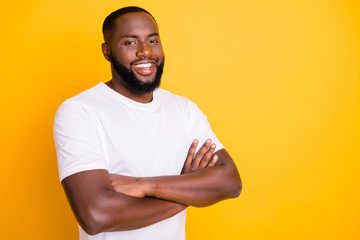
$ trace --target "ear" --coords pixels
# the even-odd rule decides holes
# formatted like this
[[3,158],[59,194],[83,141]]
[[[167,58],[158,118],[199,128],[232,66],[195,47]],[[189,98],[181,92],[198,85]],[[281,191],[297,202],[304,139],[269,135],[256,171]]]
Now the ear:
[[111,51],[109,45],[106,43],[102,43],[102,50],[103,54],[107,61],[110,61],[110,56],[111,52],[109,51]]

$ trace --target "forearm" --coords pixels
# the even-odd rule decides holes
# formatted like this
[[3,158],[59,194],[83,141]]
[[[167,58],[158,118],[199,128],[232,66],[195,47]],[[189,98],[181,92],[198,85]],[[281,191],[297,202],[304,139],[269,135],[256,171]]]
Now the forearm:
[[239,175],[227,166],[220,165],[210,168],[204,169],[191,173],[178,176],[163,176],[146,179],[145,181],[149,181],[149,186],[147,196],[151,196],[162,199],[173,201],[187,205],[198,207],[203,207],[208,206],[225,199],[237,197],[240,194],[241,186]]
[[[99,232],[131,230],[145,227],[171,217],[184,210],[186,206],[182,204],[160,199],[146,197],[141,199],[120,195],[121,201],[118,196],[106,196],[100,207],[96,209],[97,220],[94,225],[101,225],[100,229],[96,230]],[[113,195],[113,192],[108,195]]]
[[105,170],[91,170],[72,175],[64,179],[62,183],[70,204],[79,223],[86,232],[91,235],[106,231],[114,231],[129,230],[141,228],[171,217],[185,209],[187,207],[182,204],[164,200],[152,198],[136,198],[112,191],[110,186],[108,172]]
[[[219,158],[217,165],[209,167],[198,169],[194,171],[189,171],[185,174],[173,176],[165,176],[141,178],[137,178],[119,175],[111,175],[111,184],[114,191],[120,192],[130,196],[141,198],[145,196],[149,196],[172,201],[192,206],[203,207],[211,205],[217,202],[228,198],[237,197],[240,193],[242,185],[237,169],[231,158],[225,150],[219,150],[216,154]],[[189,168],[195,167],[193,164]]]

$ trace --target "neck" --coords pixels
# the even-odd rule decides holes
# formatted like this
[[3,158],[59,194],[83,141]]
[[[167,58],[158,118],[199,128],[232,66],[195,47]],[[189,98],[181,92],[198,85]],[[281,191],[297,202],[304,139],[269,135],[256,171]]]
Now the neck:
[[127,89],[121,82],[122,81],[117,81],[113,79],[112,79],[106,83],[104,83],[115,91],[124,96],[134,101],[141,103],[148,103],[152,101],[153,97],[153,92],[142,94],[141,95],[135,94]]

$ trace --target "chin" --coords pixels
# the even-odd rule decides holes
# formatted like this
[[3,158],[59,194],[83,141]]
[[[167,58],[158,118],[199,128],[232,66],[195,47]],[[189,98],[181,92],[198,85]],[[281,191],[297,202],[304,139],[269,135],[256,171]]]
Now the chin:
[[155,82],[155,79],[156,73],[150,75],[149,76],[137,75],[136,74],[136,78],[142,82],[142,83],[147,84]]

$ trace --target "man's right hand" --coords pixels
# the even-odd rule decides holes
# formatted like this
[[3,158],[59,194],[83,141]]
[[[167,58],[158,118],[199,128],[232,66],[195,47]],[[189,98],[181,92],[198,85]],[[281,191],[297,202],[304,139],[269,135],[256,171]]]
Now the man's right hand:
[[206,141],[195,155],[195,152],[198,144],[198,140],[196,138],[191,145],[181,173],[182,174],[190,173],[204,168],[211,167],[215,165],[218,159],[218,156],[213,154],[216,148],[216,144],[215,143],[211,144],[212,140],[211,139],[207,139]]

